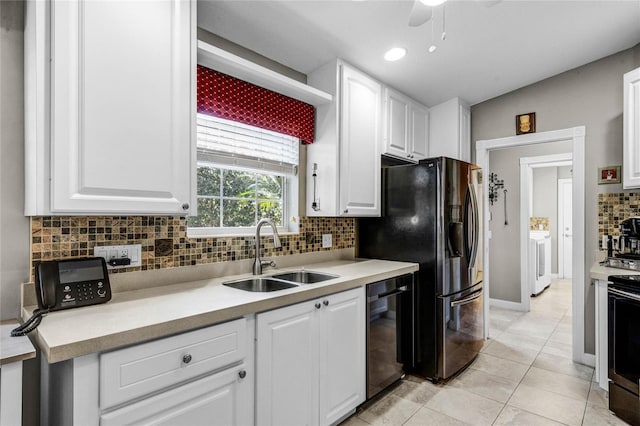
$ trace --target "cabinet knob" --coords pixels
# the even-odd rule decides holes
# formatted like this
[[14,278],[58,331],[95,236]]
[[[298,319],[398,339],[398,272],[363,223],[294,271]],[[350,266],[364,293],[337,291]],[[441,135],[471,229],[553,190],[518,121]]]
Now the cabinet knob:
[[187,364],[191,362],[192,358],[193,357],[189,354],[187,354],[183,356],[182,361],[185,364]]
[[345,209],[344,212],[344,214],[347,214],[348,213],[348,209]]
[[324,306],[328,306],[329,305],[329,301],[328,300],[324,300],[323,302]]
[[238,375],[240,379],[244,379],[245,378],[247,373],[246,372],[245,370],[240,370],[238,373]]
[[190,206],[189,205],[188,203],[183,203],[182,205],[182,209],[186,211],[187,210],[188,210]]
[[315,305],[316,310],[317,309],[320,309],[321,307],[321,305],[318,301]]

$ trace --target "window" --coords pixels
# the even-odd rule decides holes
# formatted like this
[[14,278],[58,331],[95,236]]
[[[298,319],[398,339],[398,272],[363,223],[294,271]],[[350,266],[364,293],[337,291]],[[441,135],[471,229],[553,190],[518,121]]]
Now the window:
[[238,234],[251,232],[262,217],[272,218],[281,231],[288,230],[288,217],[297,215],[297,174],[299,142],[298,138],[213,116],[197,114],[197,185],[198,215],[188,219],[189,233],[194,236],[203,235]]

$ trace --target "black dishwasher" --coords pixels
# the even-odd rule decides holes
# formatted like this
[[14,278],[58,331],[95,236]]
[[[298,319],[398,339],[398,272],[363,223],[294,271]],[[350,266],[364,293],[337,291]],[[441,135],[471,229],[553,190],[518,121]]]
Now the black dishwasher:
[[391,384],[403,377],[405,364],[410,367],[413,363],[413,274],[407,274],[391,279],[367,284],[367,399],[371,398]]

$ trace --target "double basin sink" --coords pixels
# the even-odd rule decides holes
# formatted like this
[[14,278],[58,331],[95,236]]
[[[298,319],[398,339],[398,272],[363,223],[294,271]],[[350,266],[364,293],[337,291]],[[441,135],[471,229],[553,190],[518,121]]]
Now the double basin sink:
[[254,277],[238,280],[223,282],[223,285],[247,291],[256,292],[266,292],[282,290],[308,284],[312,284],[340,277],[338,275],[309,271],[300,270],[280,273],[268,276],[262,276]]

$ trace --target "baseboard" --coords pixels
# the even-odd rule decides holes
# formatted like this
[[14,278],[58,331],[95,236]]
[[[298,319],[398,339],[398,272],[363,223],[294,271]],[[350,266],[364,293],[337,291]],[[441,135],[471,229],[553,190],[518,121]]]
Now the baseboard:
[[524,311],[524,308],[522,303],[490,298],[489,300],[490,306],[499,308],[512,310],[519,311]]
[[595,367],[596,359],[594,354],[583,353],[582,356],[582,363],[588,366],[596,368]]

